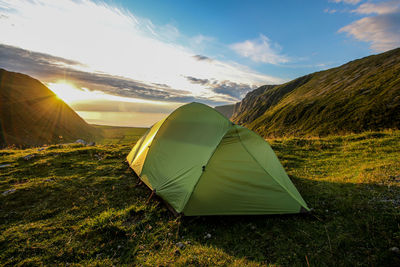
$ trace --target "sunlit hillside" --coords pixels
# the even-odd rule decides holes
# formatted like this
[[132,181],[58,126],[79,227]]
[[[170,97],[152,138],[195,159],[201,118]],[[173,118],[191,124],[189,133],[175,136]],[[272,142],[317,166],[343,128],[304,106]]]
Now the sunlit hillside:
[[313,136],[361,132],[367,130],[400,129],[400,48],[383,53],[352,61],[339,67],[307,75],[282,85],[272,86],[264,86],[248,94],[236,107],[232,120],[246,126],[264,136]]
[[0,68],[0,146],[9,146],[14,145],[18,146],[33,145],[38,145],[67,142],[79,139],[93,140],[99,131],[89,125],[66,104],[51,91],[40,82],[26,75],[7,71]]

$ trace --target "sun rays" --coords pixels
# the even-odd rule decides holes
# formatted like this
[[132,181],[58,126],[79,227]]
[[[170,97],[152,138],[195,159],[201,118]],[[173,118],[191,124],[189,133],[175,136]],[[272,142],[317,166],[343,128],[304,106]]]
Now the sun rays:
[[89,100],[95,98],[96,98],[96,94],[92,92],[87,89],[82,89],[78,88],[74,85],[73,84],[66,81],[59,81],[55,83],[48,83],[47,85],[58,97],[64,101],[69,104],[80,101],[85,100]]
[[126,126],[136,126],[147,127],[151,125],[155,122],[163,118],[173,110],[183,104],[176,102],[166,102],[119,96],[105,93],[101,91],[91,90],[87,88],[82,88],[76,85],[72,82],[68,80],[59,80],[53,83],[46,83],[49,89],[55,93],[57,97],[65,102],[69,105],[81,116],[89,123],[100,124]]

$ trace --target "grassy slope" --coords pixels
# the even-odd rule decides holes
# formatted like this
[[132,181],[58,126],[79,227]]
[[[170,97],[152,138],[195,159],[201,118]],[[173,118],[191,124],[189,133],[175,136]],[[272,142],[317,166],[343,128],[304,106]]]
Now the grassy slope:
[[[189,217],[179,219],[174,217],[158,199],[146,202],[151,192],[143,185],[138,185],[138,180],[128,168],[124,160],[138,136],[131,128],[127,139],[118,136],[118,131],[110,134],[112,140],[103,140],[103,144],[92,147],[70,146],[65,147],[53,146],[40,152],[34,149],[18,150],[1,150],[0,164],[12,164],[0,171],[0,193],[13,188],[17,191],[0,197],[0,265],[47,264],[60,264],[71,263],[87,265],[141,264],[146,266],[176,264],[256,266],[265,264],[292,265],[306,265],[307,259],[311,266],[400,265],[400,256],[388,250],[400,243],[399,219],[400,189],[400,131],[362,134],[337,137],[306,139],[301,138],[273,139],[271,143],[292,179],[308,204],[316,210],[310,215],[272,216]],[[33,153],[38,155],[26,162],[21,157]],[[177,242],[182,242],[186,247],[178,248]],[[212,238],[205,238],[208,232]]]
[[14,145],[36,145],[63,142],[74,141],[79,138],[91,141],[98,132],[90,126],[65,103],[39,81],[24,74],[9,72],[0,68],[0,146]]
[[296,136],[301,135],[312,136],[361,132],[365,130],[378,130],[391,128],[400,129],[400,48],[383,53],[353,61],[339,67],[311,74],[282,85],[264,89],[263,93],[257,92],[252,92],[240,103],[239,108],[232,117],[233,121],[244,125],[264,136]]

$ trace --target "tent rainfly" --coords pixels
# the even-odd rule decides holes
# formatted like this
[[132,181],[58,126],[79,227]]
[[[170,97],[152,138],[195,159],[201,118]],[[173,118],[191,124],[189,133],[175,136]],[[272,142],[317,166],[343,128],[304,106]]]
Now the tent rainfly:
[[236,215],[297,213],[309,210],[305,202],[289,178],[274,152],[266,141],[254,132],[231,122],[216,110],[206,105],[198,103],[190,103],[177,109],[166,118],[154,124],[136,144],[126,158],[130,166],[145,184],[172,207],[173,211],[187,216],[208,215]]

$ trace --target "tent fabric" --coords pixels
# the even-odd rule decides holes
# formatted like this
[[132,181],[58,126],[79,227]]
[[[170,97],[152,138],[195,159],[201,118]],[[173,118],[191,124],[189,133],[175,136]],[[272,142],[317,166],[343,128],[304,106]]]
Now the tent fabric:
[[309,210],[306,204],[297,190],[290,180],[272,149],[266,141],[252,131],[232,123],[216,110],[203,104],[197,103],[190,103],[177,109],[166,118],[152,126],[149,130],[136,144],[126,158],[130,166],[145,184],[164,200],[177,212],[188,216],[205,215],[273,214],[297,213],[304,209]]

